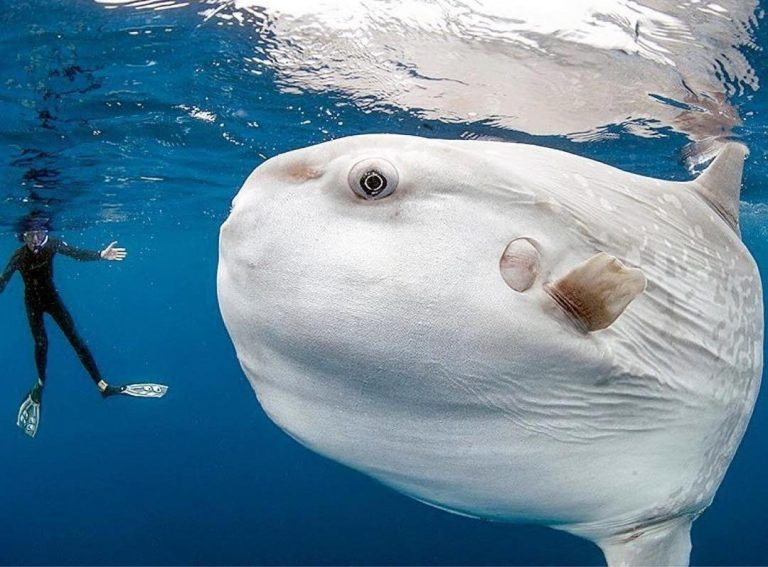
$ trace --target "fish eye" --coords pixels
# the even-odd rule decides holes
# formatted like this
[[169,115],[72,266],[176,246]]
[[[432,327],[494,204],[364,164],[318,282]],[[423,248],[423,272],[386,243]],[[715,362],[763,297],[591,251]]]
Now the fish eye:
[[398,185],[399,179],[397,171],[391,163],[382,159],[365,159],[353,166],[348,177],[348,182],[353,192],[358,196],[367,200],[376,200],[384,198],[392,194]]

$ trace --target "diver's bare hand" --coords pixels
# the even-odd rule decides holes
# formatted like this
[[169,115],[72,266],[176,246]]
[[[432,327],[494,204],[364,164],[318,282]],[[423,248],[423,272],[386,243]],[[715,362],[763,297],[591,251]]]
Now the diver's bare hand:
[[119,248],[115,247],[118,241],[113,241],[103,250],[100,253],[102,259],[114,261],[121,261],[125,259],[127,255],[126,248]]

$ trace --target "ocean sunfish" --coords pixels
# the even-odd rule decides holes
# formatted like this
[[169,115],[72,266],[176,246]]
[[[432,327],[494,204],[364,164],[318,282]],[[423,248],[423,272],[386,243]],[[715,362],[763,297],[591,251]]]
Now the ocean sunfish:
[[680,183],[647,178],[553,149],[504,142],[435,140],[396,135],[366,135],[344,138],[280,155],[263,163],[246,179],[221,230],[217,288],[220,308],[240,362],[265,411],[275,423],[308,448],[365,473],[409,496],[451,512],[493,520],[543,524],[587,538],[601,547],[609,565],[688,564],[691,522],[710,504],[743,435],[760,386],[764,314],[758,268],[739,237],[738,206],[745,147],[731,142],[695,181]]

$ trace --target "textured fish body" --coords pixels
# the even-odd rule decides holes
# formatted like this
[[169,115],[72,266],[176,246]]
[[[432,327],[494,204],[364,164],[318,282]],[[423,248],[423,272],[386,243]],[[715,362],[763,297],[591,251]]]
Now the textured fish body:
[[[281,428],[309,448],[370,475],[408,495],[444,509],[487,519],[541,523],[587,537],[602,546],[610,563],[687,562],[690,522],[709,505],[745,430],[761,382],[763,329],[761,284],[755,263],[737,235],[738,194],[744,150],[731,144],[699,179],[688,183],[667,182],[631,174],[591,160],[540,147],[494,142],[432,140],[396,135],[368,135],[342,139],[274,157],[256,169],[243,186],[221,231],[218,291],[222,314],[243,368],[266,412]],[[588,293],[578,309],[566,309],[553,291],[596,254],[645,277],[616,319],[600,330],[588,320],[597,311]],[[524,238],[536,262],[523,257],[525,272],[513,282],[499,269],[503,251],[515,240]],[[380,171],[391,195],[363,200],[356,182],[371,171]],[[589,274],[573,284],[590,292]]]

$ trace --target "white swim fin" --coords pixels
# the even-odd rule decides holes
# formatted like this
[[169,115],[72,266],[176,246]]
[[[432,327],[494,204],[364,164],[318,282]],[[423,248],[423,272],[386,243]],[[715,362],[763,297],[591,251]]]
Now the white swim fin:
[[168,390],[168,386],[160,384],[148,383],[137,383],[135,384],[128,384],[120,387],[122,391],[120,392],[121,394],[135,397],[160,398],[164,396]]
[[40,410],[41,406],[39,402],[35,402],[30,394],[22,403],[19,409],[17,417],[17,426],[23,430],[26,435],[33,437],[36,435],[40,419]]

